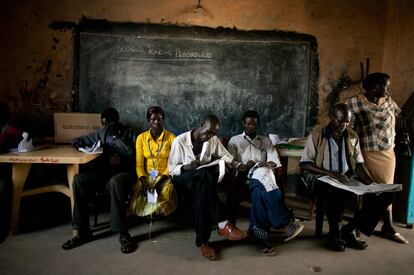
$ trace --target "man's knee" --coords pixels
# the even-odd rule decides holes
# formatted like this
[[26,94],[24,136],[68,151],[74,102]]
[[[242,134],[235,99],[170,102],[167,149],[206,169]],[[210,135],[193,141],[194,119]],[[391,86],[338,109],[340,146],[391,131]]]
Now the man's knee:
[[393,192],[386,192],[379,195],[379,196],[383,202],[385,204],[383,205],[389,206],[391,203],[392,205],[393,199],[394,201],[395,193]]
[[199,176],[201,181],[203,181],[203,184],[212,184],[216,183],[214,182],[212,173],[207,169],[201,169],[197,171],[198,176]]
[[117,193],[122,190],[124,190],[132,188],[133,182],[133,177],[127,173],[119,173],[119,174],[112,176],[109,180],[107,185],[107,189],[111,194],[115,192],[116,193]]

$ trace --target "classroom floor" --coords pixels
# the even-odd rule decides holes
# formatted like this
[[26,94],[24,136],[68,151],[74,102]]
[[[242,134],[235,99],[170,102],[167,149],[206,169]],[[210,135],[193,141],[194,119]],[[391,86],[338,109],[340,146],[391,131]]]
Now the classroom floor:
[[[272,241],[278,253],[271,257],[262,255],[255,241],[251,237],[237,243],[224,240],[213,231],[211,240],[219,258],[213,262],[202,258],[199,248],[194,245],[194,233],[190,225],[177,222],[173,217],[153,222],[151,240],[148,236],[149,225],[147,220],[136,221],[130,233],[138,242],[138,248],[133,254],[123,255],[120,251],[118,236],[110,233],[107,227],[97,231],[96,240],[70,251],[61,250],[61,244],[71,236],[71,226],[68,220],[36,230],[22,229],[22,233],[7,239],[0,245],[0,274],[26,275],[71,274],[192,274],[308,274],[316,273],[331,274],[413,274],[414,266],[414,230],[396,224],[396,229],[411,242],[407,245],[402,245],[374,236],[370,238],[363,236],[369,245],[369,249],[362,251],[348,249],[344,252],[333,252],[324,248],[325,240],[313,237],[314,221],[304,221],[305,228],[301,235],[294,240],[284,243],[282,238],[275,236]],[[245,214],[237,221],[240,228],[247,229],[248,222]],[[104,213],[98,216],[100,221],[107,221],[108,214]],[[326,223],[324,229],[325,233],[327,229]]]

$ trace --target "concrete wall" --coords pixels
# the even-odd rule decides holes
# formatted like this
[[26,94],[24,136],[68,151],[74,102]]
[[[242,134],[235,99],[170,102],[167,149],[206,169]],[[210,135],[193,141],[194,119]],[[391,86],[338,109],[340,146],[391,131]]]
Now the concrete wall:
[[[32,114],[25,124],[38,125],[37,129],[48,132],[52,129],[52,114],[56,111],[71,111],[71,105],[74,61],[73,57],[74,49],[73,34],[71,28],[55,30],[48,27],[53,21],[78,23],[82,17],[115,21],[191,24],[213,27],[224,26],[247,30],[255,29],[270,30],[274,29],[299,32],[313,35],[317,38],[320,67],[319,95],[321,113],[325,114],[326,106],[324,99],[336,84],[341,75],[348,75],[353,81],[360,78],[360,63],[370,58],[371,72],[386,69],[392,74],[397,102],[401,104],[413,88],[413,60],[408,44],[412,44],[414,31],[410,19],[413,9],[409,1],[365,0],[262,0],[201,0],[202,9],[195,9],[196,0],[101,0],[62,0],[58,1],[36,0],[2,0],[0,15],[0,33],[2,40],[0,47],[0,100],[9,101],[13,112],[22,115]],[[394,38],[388,37],[398,37],[397,43]]]
[[405,103],[408,98],[414,91],[414,21],[413,17],[414,13],[414,0],[407,0],[405,1],[391,1],[387,21],[386,38],[384,47],[383,70],[389,73],[392,78],[391,81],[393,95],[396,102],[401,106]]

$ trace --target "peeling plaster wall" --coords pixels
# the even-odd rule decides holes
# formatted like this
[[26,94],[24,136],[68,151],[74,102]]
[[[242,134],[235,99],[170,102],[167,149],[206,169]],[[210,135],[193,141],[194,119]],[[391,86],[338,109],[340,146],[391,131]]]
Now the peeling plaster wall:
[[[51,1],[43,0],[3,0],[1,4],[0,18],[2,42],[0,46],[0,100],[9,101],[12,111],[16,113],[24,125],[34,128],[36,132],[53,133],[53,111],[71,111],[74,57],[74,47],[73,34],[71,28],[55,30],[48,27],[53,21],[78,23],[83,16],[90,18],[117,21],[190,24],[214,27],[222,26],[248,30],[256,29],[293,31],[313,35],[317,38],[320,68],[319,94],[321,115],[325,115],[326,107],[324,99],[344,74],[357,81],[360,77],[360,63],[370,57],[371,65],[370,72],[383,70],[383,56],[389,59],[387,49],[394,46],[386,44],[385,32],[387,20],[392,13],[392,21],[402,15],[388,7],[388,0],[342,0],[338,1],[322,0],[230,0],[226,1],[214,0],[201,0],[202,9],[194,10],[198,0],[153,0],[149,1],[143,0],[70,0]],[[398,11],[407,13],[400,26],[408,26],[408,11],[403,11],[406,5],[402,4]],[[413,40],[401,32],[399,36],[401,45]],[[394,92],[398,95],[408,82],[394,86]],[[395,54],[402,60],[407,56],[397,50]],[[412,63],[404,67],[409,75]],[[390,0],[391,5],[397,1]]]

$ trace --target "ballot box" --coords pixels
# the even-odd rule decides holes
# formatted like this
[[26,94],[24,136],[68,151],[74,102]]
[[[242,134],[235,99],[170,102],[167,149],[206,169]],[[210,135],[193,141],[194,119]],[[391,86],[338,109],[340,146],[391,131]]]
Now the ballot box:
[[101,115],[98,113],[83,113],[71,112],[69,113],[55,113],[54,116],[55,143],[70,143],[74,138],[89,134],[101,128]]

